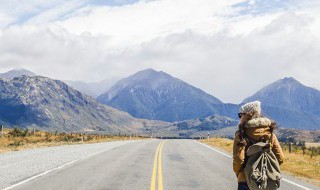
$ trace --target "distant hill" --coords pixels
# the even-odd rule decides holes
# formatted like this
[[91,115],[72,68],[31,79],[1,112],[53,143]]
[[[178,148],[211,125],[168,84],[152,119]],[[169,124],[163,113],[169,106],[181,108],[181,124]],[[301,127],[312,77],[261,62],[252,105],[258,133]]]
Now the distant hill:
[[228,117],[216,115],[212,115],[203,118],[188,120],[186,120],[178,122],[169,123],[166,125],[161,126],[163,127],[158,127],[153,129],[149,129],[149,131],[157,136],[181,137],[188,138],[198,136],[200,135],[207,136],[208,133],[212,135],[217,133],[220,130],[225,128],[229,128],[231,126],[236,126],[238,123],[238,121],[234,119]]
[[140,118],[161,120],[166,121],[180,121],[188,119],[200,118],[209,115],[213,114],[213,105],[222,103],[221,101],[199,89],[194,87],[179,79],[173,77],[165,72],[159,71],[159,72],[152,69],[146,69],[124,79],[120,81],[110,88],[111,89],[97,98],[98,101],[129,113],[135,117]]
[[60,81],[38,76],[32,77],[24,75],[11,80],[7,79],[0,79],[0,120],[6,124],[12,126],[40,128],[47,130],[72,131],[103,131],[111,133],[124,132],[143,132],[145,127],[151,122],[153,127],[157,125],[157,121],[147,121],[137,120],[127,113],[119,111],[108,106],[100,104],[96,100],[77,91]]
[[227,127],[231,126],[235,126],[238,125],[238,121],[234,119],[223,116],[215,115],[211,115],[213,116],[208,116],[204,118],[195,119],[191,120],[187,120],[179,122],[175,122],[174,125],[177,126],[178,130],[188,130],[193,129],[199,131],[205,131],[216,130]]
[[36,74],[28,70],[24,69],[15,69],[4,73],[0,73],[0,78],[7,79],[12,79],[16,77],[19,77],[24,75],[29,76],[35,76]]

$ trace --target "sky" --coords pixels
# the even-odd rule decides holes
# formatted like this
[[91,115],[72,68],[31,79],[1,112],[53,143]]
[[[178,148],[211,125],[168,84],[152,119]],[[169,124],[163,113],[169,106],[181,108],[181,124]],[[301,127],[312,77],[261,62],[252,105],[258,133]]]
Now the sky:
[[315,0],[156,0],[47,0],[0,0],[0,73],[16,68],[24,68],[41,75],[63,80],[77,80],[89,82],[101,81],[107,79],[122,78],[144,69],[150,68],[166,72],[195,86],[227,103],[239,103],[245,98],[253,94],[264,86],[279,79],[286,77],[294,77],[305,85],[320,89],[320,1]]

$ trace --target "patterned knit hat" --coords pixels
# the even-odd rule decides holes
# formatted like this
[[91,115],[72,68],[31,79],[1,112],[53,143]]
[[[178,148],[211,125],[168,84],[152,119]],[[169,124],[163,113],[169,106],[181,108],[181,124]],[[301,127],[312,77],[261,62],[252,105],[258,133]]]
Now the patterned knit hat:
[[255,101],[253,102],[249,102],[245,104],[240,107],[239,113],[258,113],[260,116],[261,112],[261,102],[259,101]]

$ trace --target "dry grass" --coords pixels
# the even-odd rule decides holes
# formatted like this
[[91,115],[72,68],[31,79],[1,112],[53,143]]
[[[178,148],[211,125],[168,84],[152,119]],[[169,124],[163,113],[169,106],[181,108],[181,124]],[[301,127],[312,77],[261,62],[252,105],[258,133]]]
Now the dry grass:
[[[284,162],[281,166],[282,171],[285,173],[300,177],[304,180],[312,183],[316,185],[320,186],[320,155],[314,154],[312,157],[311,154],[312,154],[310,149],[306,149],[304,156],[302,149],[298,147],[294,146],[292,149],[292,153],[289,153],[287,145],[282,144],[283,148],[286,157]],[[208,140],[201,140],[200,142],[222,149],[232,154],[233,140],[221,138],[212,138]]]
[[320,143],[305,143],[306,148],[316,147],[320,147]]
[[139,140],[144,138],[142,137],[118,136],[105,135],[97,134],[86,134],[72,133],[74,134],[68,133],[53,133],[41,131],[32,132],[28,131],[18,130],[14,131],[13,129],[5,129],[3,137],[0,137],[0,153],[12,151],[17,151],[26,149],[30,149],[44,147],[64,145],[71,144],[84,144],[104,142],[124,140]]
[[211,138],[208,140],[209,139],[201,140],[200,141],[200,142],[205,143],[212,146],[217,147],[226,151],[232,153],[233,149],[233,141],[229,139],[223,138]]

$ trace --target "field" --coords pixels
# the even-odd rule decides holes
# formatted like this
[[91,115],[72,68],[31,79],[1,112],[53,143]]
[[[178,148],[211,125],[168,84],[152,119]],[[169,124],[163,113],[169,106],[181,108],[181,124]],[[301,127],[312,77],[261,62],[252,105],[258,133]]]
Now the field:
[[[320,144],[309,144],[307,142],[305,146],[295,145],[291,145],[291,153],[289,153],[289,143],[281,143],[286,157],[284,162],[281,166],[282,172],[292,175],[297,176],[307,181],[320,186],[320,160],[319,147],[313,147]],[[200,142],[222,149],[232,154],[233,140],[222,138],[209,138],[211,139],[200,140]],[[307,145],[309,146],[307,149]]]
[[0,138],[0,153],[11,151],[17,151],[25,149],[29,149],[42,147],[55,146],[70,144],[74,144],[95,143],[112,141],[123,140],[134,140],[143,139],[143,137],[131,135],[123,134],[115,135],[93,134],[69,133],[62,133],[54,132],[56,133],[41,131],[32,131],[15,128],[16,129],[4,129],[4,133]]

